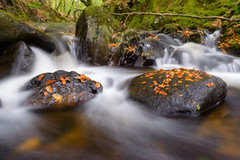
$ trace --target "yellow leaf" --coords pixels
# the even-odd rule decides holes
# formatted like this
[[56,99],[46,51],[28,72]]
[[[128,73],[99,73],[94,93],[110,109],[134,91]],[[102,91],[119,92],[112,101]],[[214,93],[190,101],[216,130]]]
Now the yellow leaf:
[[41,143],[39,138],[37,137],[33,137],[29,139],[28,139],[22,143],[17,147],[17,151],[21,152],[25,152],[31,150],[36,149],[40,144]]
[[58,94],[53,94],[52,96],[55,100],[57,102],[62,102],[62,95]]
[[98,82],[96,82],[95,86],[96,88],[100,88],[101,86],[102,85]]

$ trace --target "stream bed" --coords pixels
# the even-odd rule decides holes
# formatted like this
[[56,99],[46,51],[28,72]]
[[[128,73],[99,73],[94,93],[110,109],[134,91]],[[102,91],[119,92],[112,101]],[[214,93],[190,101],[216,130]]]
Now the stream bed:
[[[75,60],[74,43],[70,43],[68,49],[60,47],[58,52],[50,55],[35,47],[30,47],[34,52],[36,59],[32,72],[27,75],[6,78],[0,82],[0,97],[2,101],[2,106],[0,109],[0,159],[7,160],[125,160],[222,160],[234,160],[240,159],[240,109],[240,61],[238,58],[224,55],[209,47],[193,43],[187,43],[175,48],[175,50],[185,50],[181,58],[183,59],[181,64],[175,62],[172,58],[177,52],[169,54],[162,58],[157,60],[157,66],[153,68],[138,69],[101,66],[103,67],[90,66]],[[143,106],[128,99],[127,92],[128,85],[132,78],[154,69],[170,69],[180,67],[201,69],[211,74],[221,77],[228,85],[228,93],[225,102],[196,118],[172,117],[157,117],[145,110]],[[47,112],[39,112],[30,110],[28,106],[23,106],[22,103],[29,93],[27,92],[18,92],[25,83],[33,77],[44,72],[53,72],[60,69],[71,71],[75,71],[81,74],[84,74],[92,79],[100,82],[103,86],[103,92],[93,99],[83,105],[73,109]],[[74,37],[68,36],[61,37],[67,39],[73,42]],[[227,63],[231,58],[232,60],[231,64]],[[209,65],[203,64],[202,62],[208,63]]]

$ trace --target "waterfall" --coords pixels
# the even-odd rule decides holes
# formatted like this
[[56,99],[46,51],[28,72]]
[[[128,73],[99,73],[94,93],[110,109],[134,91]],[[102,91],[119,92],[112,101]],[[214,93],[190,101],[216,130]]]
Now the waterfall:
[[216,48],[217,40],[220,35],[220,31],[218,30],[211,34],[209,34],[206,30],[206,37],[204,37],[204,45],[191,42],[186,43],[182,45],[178,46],[170,45],[175,49],[172,51],[165,51],[165,55],[163,57],[159,58],[156,60],[157,64],[157,68],[161,68],[167,65],[180,65],[188,68],[190,67],[210,72],[239,72],[240,70],[240,58],[225,54],[221,52],[216,50]]

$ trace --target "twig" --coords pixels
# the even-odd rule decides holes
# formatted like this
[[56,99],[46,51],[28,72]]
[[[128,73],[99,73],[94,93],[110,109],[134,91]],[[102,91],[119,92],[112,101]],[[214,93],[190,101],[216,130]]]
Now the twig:
[[226,21],[240,22],[240,19],[234,19],[228,18],[217,16],[204,16],[204,17],[192,15],[184,14],[180,14],[164,13],[159,13],[143,12],[132,12],[130,13],[112,13],[110,14],[118,16],[131,15],[148,15],[163,16],[173,16],[186,17],[200,19],[218,19]]

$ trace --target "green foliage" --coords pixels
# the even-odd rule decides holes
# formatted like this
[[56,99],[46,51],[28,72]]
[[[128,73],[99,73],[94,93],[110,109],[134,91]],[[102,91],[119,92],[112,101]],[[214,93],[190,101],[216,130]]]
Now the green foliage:
[[201,108],[198,103],[197,108],[198,112]]

